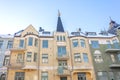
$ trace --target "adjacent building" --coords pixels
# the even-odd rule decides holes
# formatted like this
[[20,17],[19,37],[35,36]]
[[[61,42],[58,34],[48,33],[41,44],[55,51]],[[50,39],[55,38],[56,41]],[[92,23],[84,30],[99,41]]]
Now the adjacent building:
[[7,65],[9,64],[10,54],[10,49],[12,48],[13,42],[13,36],[9,34],[5,35],[0,35],[0,80],[6,80],[7,72]]

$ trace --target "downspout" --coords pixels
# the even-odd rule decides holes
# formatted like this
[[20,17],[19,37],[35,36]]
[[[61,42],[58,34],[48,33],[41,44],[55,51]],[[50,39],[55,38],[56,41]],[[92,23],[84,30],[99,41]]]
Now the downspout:
[[72,75],[73,77],[72,73],[73,71],[73,61],[72,57],[73,59],[72,54],[72,50],[71,46],[72,48],[71,44],[70,37],[68,37],[69,39],[70,50],[71,62],[71,68],[70,73],[71,77],[70,75],[70,80],[72,80]]
[[39,68],[40,64],[40,40],[38,36],[38,43],[39,41],[38,46],[38,60],[37,58],[38,66],[38,70],[37,68],[38,72],[38,80],[40,80],[40,78],[39,73],[40,75],[39,70],[40,66]]

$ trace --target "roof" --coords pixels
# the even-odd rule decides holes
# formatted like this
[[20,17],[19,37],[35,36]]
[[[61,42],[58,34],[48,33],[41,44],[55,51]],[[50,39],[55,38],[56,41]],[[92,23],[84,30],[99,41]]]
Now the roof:
[[14,36],[10,34],[0,34],[0,38],[13,38]]

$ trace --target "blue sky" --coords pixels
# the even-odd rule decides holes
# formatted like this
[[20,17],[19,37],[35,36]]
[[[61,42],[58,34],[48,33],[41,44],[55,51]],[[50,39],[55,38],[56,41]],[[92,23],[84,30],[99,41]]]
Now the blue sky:
[[118,23],[120,23],[120,4],[119,6],[120,1],[118,0],[1,0],[0,3],[0,34],[13,34],[18,31],[24,29],[31,24],[32,24],[38,31],[39,27],[43,27],[46,31],[50,31],[52,32],[56,30],[57,21],[58,15],[58,9],[59,9],[61,13],[61,17],[65,31],[66,31],[70,32],[75,31],[79,28],[81,28],[83,32],[89,31],[93,31],[98,32],[101,30],[106,29],[108,29],[110,20],[109,17],[110,17]]

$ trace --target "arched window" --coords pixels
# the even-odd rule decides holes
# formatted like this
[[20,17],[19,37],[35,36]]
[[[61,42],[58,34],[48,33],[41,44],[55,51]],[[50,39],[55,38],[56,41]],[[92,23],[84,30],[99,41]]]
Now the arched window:
[[0,78],[0,80],[5,80],[6,76],[5,74],[2,74]]

